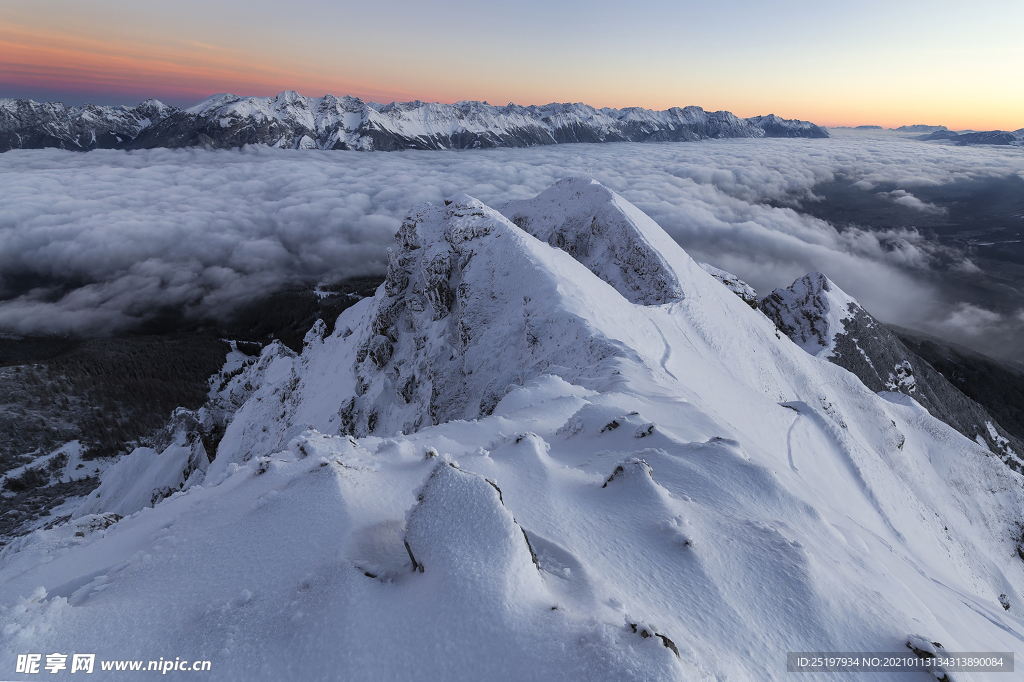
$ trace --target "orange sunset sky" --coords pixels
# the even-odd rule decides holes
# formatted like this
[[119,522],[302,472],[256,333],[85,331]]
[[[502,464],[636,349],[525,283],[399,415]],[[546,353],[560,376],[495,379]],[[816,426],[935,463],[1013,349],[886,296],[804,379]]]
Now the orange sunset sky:
[[181,0],[152,7],[124,1],[9,0],[0,7],[0,97],[25,97],[69,103],[134,104],[151,96],[176,105],[189,105],[211,94],[271,95],[287,89],[311,96],[348,94],[383,102],[414,99],[447,102],[469,99],[528,105],[577,100],[596,106],[665,108],[695,104],[710,110],[727,109],[741,116],[773,113],[829,126],[873,124],[889,127],[917,123],[942,124],[954,129],[1015,129],[1024,127],[1024,2],[830,4],[796,1],[769,4],[730,0],[714,4],[642,0],[628,5],[611,1],[498,3],[492,2],[382,0],[376,4],[303,0],[291,3]]

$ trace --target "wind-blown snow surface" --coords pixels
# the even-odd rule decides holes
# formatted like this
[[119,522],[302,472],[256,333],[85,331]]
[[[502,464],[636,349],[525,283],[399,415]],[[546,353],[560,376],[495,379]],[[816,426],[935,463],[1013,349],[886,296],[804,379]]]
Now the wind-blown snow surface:
[[[212,660],[216,679],[782,680],[787,651],[902,651],[910,635],[941,642],[948,651],[1013,651],[1024,641],[1024,569],[1012,537],[1023,510],[1022,477],[900,394],[872,394],[850,373],[799,348],[668,239],[657,247],[677,292],[669,303],[645,306],[630,302],[626,285],[601,276],[622,271],[614,257],[585,263],[532,236],[474,198],[458,194],[439,206],[420,205],[405,218],[381,290],[341,314],[332,336],[316,326],[299,357],[275,343],[224,391],[252,390],[230,425],[203,482],[102,529],[110,517],[90,516],[32,535],[0,552],[1,670],[13,670],[15,652],[88,651],[107,659],[178,657]],[[602,214],[628,240],[651,234],[658,225],[598,185],[575,180],[558,186],[565,203]],[[563,216],[573,225],[588,224],[585,213]]]

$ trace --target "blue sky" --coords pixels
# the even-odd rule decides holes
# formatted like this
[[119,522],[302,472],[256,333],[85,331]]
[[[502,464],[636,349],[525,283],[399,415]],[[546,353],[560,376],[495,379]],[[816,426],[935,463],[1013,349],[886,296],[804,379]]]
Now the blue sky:
[[582,101],[598,106],[665,108],[693,104],[712,110],[727,109],[744,116],[771,113],[832,125],[942,123],[953,128],[1014,129],[1024,126],[1024,88],[1019,85],[1024,68],[1024,3],[1003,1],[822,3],[798,0],[770,3],[730,0],[715,3],[642,0],[628,4],[599,0],[496,2],[383,0],[375,2],[181,0],[175,3],[140,3],[123,0],[7,0],[0,9],[0,96],[26,96],[77,103],[133,103],[152,96],[174,104],[189,104],[217,91],[266,96],[290,88],[306,95],[349,94],[381,101],[416,99],[448,102],[466,99],[537,104],[553,101]]

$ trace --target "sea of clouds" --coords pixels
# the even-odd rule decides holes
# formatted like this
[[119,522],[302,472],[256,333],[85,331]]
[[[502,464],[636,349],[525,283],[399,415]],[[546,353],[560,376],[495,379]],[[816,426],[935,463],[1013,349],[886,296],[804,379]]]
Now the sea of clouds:
[[464,191],[488,203],[533,196],[563,177],[591,175],[646,211],[694,257],[740,275],[763,295],[812,270],[821,270],[881,319],[940,335],[1006,357],[1021,356],[1024,312],[990,310],[937,292],[933,271],[939,259],[968,273],[975,264],[915,230],[840,229],[799,212],[800,202],[814,201],[813,186],[845,176],[862,189],[926,215],[944,210],[914,197],[914,188],[962,179],[1024,174],[1024,156],[1017,150],[927,144],[893,134],[842,132],[827,140],[731,140],[662,144],[582,144],[523,149],[373,153],[252,148],[231,151],[177,150],[67,152],[56,150],[11,151],[0,157],[0,332],[109,334],[129,330],[161,310],[178,309],[196,317],[220,316],[285,285],[385,272],[387,247],[409,207]]

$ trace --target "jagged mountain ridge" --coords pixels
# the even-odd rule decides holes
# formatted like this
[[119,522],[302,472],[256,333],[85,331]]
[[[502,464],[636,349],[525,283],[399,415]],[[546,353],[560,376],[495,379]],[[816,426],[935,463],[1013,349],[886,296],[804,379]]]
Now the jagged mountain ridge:
[[812,355],[824,358],[852,372],[873,392],[898,392],[913,398],[933,415],[969,438],[982,442],[1015,470],[1024,470],[1024,443],[1003,428],[984,407],[967,396],[924,359],[910,349],[891,331],[872,316],[856,301],[820,272],[813,272],[797,280],[790,287],[776,290],[760,301],[760,309],[774,321],[779,329]]
[[375,150],[519,147],[576,142],[652,141],[689,141],[712,138],[829,137],[826,129],[805,121],[783,119],[774,115],[741,119],[727,111],[707,112],[695,106],[656,111],[641,108],[599,109],[583,104],[552,104],[541,106],[492,106],[485,102],[467,101],[450,104],[412,102],[380,104],[349,96],[304,97],[288,90],[274,97],[243,97],[227,94],[214,95],[186,110],[149,100],[135,107],[67,107],[59,103],[38,103],[28,100],[0,99],[0,151],[23,148],[57,147],[74,150],[207,146],[215,148],[235,148],[252,143],[286,148]]
[[156,99],[149,99],[134,107],[85,105],[81,107],[68,107],[58,102],[39,103],[22,99],[0,99],[0,151],[57,147],[74,150],[87,150],[97,148],[126,148],[142,131],[155,125],[165,118],[181,111],[177,108],[166,105]]

